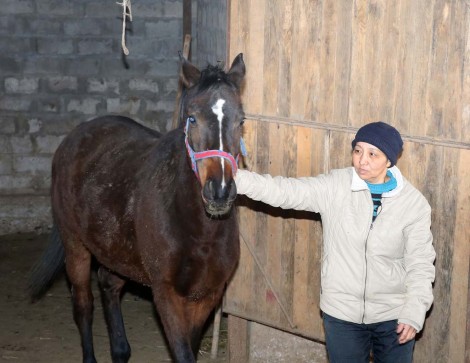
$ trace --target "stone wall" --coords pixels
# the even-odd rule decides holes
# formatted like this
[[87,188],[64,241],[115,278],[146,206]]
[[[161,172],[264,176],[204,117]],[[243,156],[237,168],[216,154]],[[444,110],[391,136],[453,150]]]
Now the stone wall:
[[[182,48],[182,0],[140,0],[132,2],[133,23],[129,23],[126,36],[129,55],[124,57],[121,50],[122,8],[113,1],[77,0],[1,0],[0,13],[0,234],[48,229],[51,224],[49,201],[50,166],[53,153],[63,138],[75,125],[99,115],[112,113],[126,115],[160,131],[167,131],[171,126],[177,88],[178,53]],[[217,34],[217,39],[225,39],[225,34],[210,31],[211,23],[207,27],[203,24],[216,16],[218,29],[225,29],[225,0],[211,8],[211,1],[201,0],[202,9],[217,9],[208,17],[203,16],[204,10],[198,11],[198,1],[193,1],[193,39],[192,50],[196,63],[199,56],[203,65],[221,57],[207,53],[217,54],[219,46],[225,54],[225,43],[221,40],[215,41],[197,33],[199,27],[209,34]],[[196,49],[197,43],[204,48],[202,54]]]

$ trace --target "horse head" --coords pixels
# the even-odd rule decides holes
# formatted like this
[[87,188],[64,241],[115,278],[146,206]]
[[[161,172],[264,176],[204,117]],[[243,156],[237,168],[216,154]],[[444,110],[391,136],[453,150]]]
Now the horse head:
[[201,71],[185,59],[182,60],[181,81],[184,87],[184,92],[180,112],[180,120],[184,124],[186,136],[185,140],[188,158],[194,172],[200,183],[202,199],[207,213],[213,217],[219,217],[229,213],[237,194],[234,179],[237,169],[237,162],[239,154],[243,152],[242,128],[244,116],[240,95],[240,87],[245,74],[245,65],[241,53],[234,60],[229,70],[225,72],[221,67],[209,65],[206,69]]

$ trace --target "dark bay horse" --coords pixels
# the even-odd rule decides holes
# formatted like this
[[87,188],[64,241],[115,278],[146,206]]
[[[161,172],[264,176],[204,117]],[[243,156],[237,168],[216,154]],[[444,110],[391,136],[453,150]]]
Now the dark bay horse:
[[244,117],[240,96],[240,86],[246,72],[242,54],[235,58],[227,73],[219,67],[209,66],[202,71],[183,59],[180,76],[184,89],[180,107],[180,127],[164,135],[143,126],[128,118],[116,116],[101,117],[79,125],[63,141],[53,157],[51,194],[55,234],[41,259],[32,270],[29,288],[33,300],[41,296],[64,264],[72,289],[73,315],[81,337],[83,362],[95,362],[92,333],[93,298],[90,283],[92,257],[99,263],[98,277],[108,329],[113,362],[128,362],[130,355],[130,347],[126,338],[120,305],[121,290],[128,279],[151,287],[154,302],[162,323],[175,362],[195,362],[199,345],[201,331],[210,313],[220,301],[227,283],[239,260],[239,234],[236,210],[233,206],[237,193],[233,177],[237,169],[237,160],[242,148],[241,130]]

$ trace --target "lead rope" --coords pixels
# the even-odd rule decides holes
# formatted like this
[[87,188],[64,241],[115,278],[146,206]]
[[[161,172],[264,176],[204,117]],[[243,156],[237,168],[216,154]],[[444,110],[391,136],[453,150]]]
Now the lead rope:
[[121,44],[123,51],[123,52],[126,56],[129,55],[129,51],[127,47],[126,46],[125,38],[126,22],[127,17],[129,17],[129,20],[132,21],[131,0],[123,0],[122,3],[117,2],[118,5],[122,6],[123,10],[122,18],[123,16],[122,29]]

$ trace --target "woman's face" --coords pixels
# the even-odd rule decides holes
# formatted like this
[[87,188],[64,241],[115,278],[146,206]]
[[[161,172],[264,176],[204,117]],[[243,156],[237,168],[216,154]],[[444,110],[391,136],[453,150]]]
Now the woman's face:
[[354,168],[361,179],[373,184],[385,183],[387,168],[390,164],[385,154],[379,149],[373,145],[363,142],[357,142],[352,153],[352,159]]

